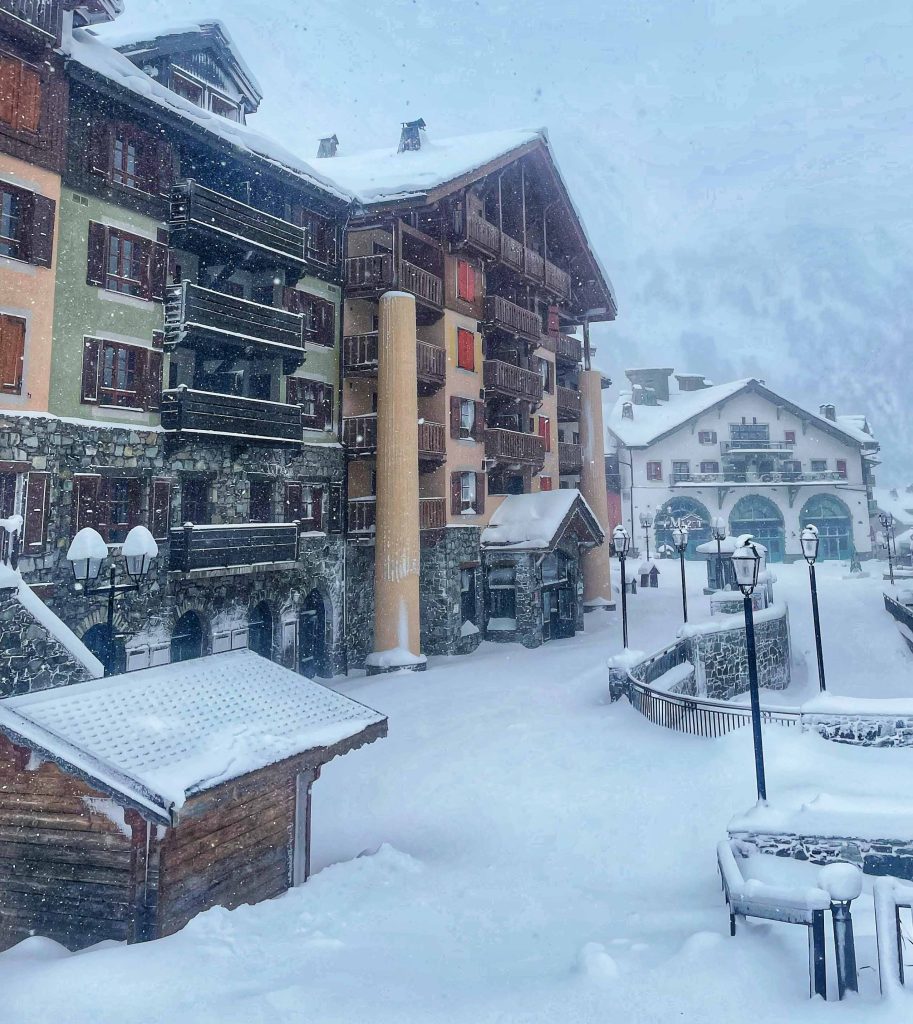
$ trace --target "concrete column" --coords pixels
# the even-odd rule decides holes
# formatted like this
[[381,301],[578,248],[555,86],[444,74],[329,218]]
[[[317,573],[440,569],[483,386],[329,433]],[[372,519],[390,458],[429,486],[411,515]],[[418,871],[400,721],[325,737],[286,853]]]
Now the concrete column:
[[375,652],[366,660],[369,673],[425,666],[420,650],[419,584],[420,562],[416,337],[415,297],[403,292],[387,292],[379,302],[379,327],[377,417],[375,576]]
[[603,545],[585,551],[582,560],[584,583],[584,610],[596,608],[614,609],[611,586],[609,547],[609,532],[608,501],[605,478],[604,433],[602,408],[601,373],[593,370],[582,370],[579,375],[580,409],[579,431],[582,454],[582,466],[580,480],[580,490],[606,535]]

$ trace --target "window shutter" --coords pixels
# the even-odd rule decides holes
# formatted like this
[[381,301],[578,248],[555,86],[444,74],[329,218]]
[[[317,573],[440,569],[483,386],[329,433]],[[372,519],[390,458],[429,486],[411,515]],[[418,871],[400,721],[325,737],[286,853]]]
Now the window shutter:
[[102,120],[90,125],[87,154],[87,165],[90,172],[107,178],[111,164],[113,145],[113,138],[112,125],[108,122]]
[[74,478],[72,505],[72,516],[71,529],[74,536],[81,529],[89,526],[96,527],[98,523],[99,507],[99,488],[102,479],[98,476],[79,475]]
[[104,286],[105,282],[105,266],[107,243],[107,228],[102,224],[94,221],[89,223],[88,240],[87,273],[87,285]]
[[155,411],[160,410],[161,404],[163,363],[163,354],[159,352],[149,350],[146,355],[147,364],[146,410]]
[[313,515],[310,521],[311,525],[310,528],[318,531],[322,528],[323,514],[323,503],[324,491],[323,487],[316,486],[311,488]]
[[287,286],[283,288],[283,305],[286,310],[293,313],[302,313],[302,304],[301,302],[302,294],[298,289]]
[[22,318],[0,315],[0,393],[13,394],[20,394],[22,382],[26,322]]
[[37,133],[40,127],[41,103],[41,79],[38,71],[20,63],[20,70],[18,94],[18,115],[16,127],[21,131]]
[[50,488],[49,484],[50,474],[42,472],[29,472],[27,480],[23,545],[24,554],[31,554],[41,551],[45,545],[47,522],[49,510]]
[[474,402],[474,416],[472,432],[473,439],[477,441],[482,441],[484,437],[485,406],[483,402]]
[[559,334],[559,319],[558,308],[555,304],[548,307],[547,330],[550,337],[557,338]]
[[461,472],[453,472],[451,475],[451,513],[458,516],[462,510],[461,497]]
[[150,266],[150,294],[152,299],[156,301],[164,301],[167,275],[168,247],[160,242],[151,243]]
[[323,417],[324,429],[328,431],[333,431],[333,390],[332,386],[328,384],[324,384],[321,389],[321,402]]
[[301,379],[293,376],[288,376],[286,379],[286,403],[292,405],[296,405],[301,403],[301,396],[300,391]]
[[329,496],[327,532],[334,533],[340,533],[343,529],[343,489],[341,484],[332,484],[329,488]]
[[54,226],[56,207],[55,201],[42,195],[34,194],[32,198],[31,209],[31,232],[28,241],[29,261],[36,265],[49,268],[52,262]]
[[82,378],[82,389],[81,402],[86,403],[98,403],[100,342],[95,339],[85,338],[84,343]]
[[171,481],[167,479],[153,479],[150,486],[150,502],[149,519],[154,539],[164,539],[168,536],[170,520]]
[[286,482],[284,490],[284,521],[288,523],[299,521],[302,517],[302,487],[301,483]]
[[17,105],[19,70],[20,62],[14,58],[0,53],[0,122],[12,127],[17,123]]
[[461,399],[457,396],[450,396],[450,437],[459,439],[461,431]]
[[475,475],[475,487],[476,491],[475,504],[475,509],[477,514],[483,514],[485,510],[485,486],[486,478],[485,474],[478,471]]
[[146,300],[153,300],[154,251],[156,244],[144,238],[133,237],[134,250],[141,265],[141,290],[140,297]]

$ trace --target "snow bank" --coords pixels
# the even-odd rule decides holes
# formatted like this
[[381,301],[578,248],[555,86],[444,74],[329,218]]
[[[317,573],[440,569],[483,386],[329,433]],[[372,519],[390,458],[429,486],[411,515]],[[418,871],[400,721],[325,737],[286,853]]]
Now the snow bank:
[[366,657],[365,665],[384,670],[391,670],[397,668],[414,666],[426,664],[427,660],[426,656],[421,654],[416,655],[404,648],[399,647],[380,652],[373,652]]

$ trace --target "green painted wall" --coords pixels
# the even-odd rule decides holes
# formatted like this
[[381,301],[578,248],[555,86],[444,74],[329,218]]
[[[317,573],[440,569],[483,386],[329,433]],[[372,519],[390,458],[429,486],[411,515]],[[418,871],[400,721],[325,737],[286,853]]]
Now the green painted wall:
[[101,337],[151,348],[152,333],[163,328],[163,304],[118,295],[86,284],[89,221],[105,223],[156,240],[156,230],[161,224],[145,216],[65,187],[60,201],[56,292],[50,384],[49,411],[62,416],[141,425],[158,424],[158,414],[84,404],[80,401],[84,336]]

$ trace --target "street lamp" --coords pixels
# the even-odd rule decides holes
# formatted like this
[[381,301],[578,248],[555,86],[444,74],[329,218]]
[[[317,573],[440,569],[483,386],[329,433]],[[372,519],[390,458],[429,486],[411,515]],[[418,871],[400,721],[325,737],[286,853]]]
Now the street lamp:
[[718,557],[717,562],[718,588],[720,590],[725,589],[725,583],[721,550],[721,542],[727,538],[727,524],[725,519],[721,517],[716,517],[713,523],[712,532],[712,537],[716,541]]
[[104,586],[90,587],[99,577],[104,562],[108,556],[108,547],[101,535],[93,528],[84,528],[75,535],[66,556],[71,565],[75,580],[85,597],[107,594],[107,636],[102,659],[106,676],[113,675],[115,668],[114,621],[114,604],[117,593],[138,590],[144,577],[148,574],[152,561],[158,554],[158,547],[149,530],[143,526],[135,526],[128,534],[122,545],[122,555],[124,559],[126,573],[131,582],[117,584],[116,579],[116,566],[113,560],[110,566],[108,583]]
[[650,561],[649,532],[653,524],[653,518],[649,513],[643,512],[639,515],[640,524],[645,533],[646,557],[646,561]]
[[752,595],[757,584],[761,559],[761,555],[750,536],[745,536],[735,550],[732,559],[736,581],[743,596],[750,689],[752,724],[758,799],[766,803],[766,787],[764,766],[754,627]]
[[819,533],[817,528],[810,524],[801,531],[801,543],[804,557],[809,567],[809,572],[816,648],[820,691],[824,692],[826,688],[818,604],[815,568],[815,562],[818,554],[819,544]]
[[673,545],[679,554],[680,562],[682,591],[683,617],[685,623],[688,623],[685,565],[685,552],[687,547],[689,532],[687,527],[681,524],[676,524],[672,531],[672,535]]
[[895,584],[892,556],[891,541],[891,535],[894,519],[893,515],[889,512],[880,512],[879,519],[884,531],[887,554],[889,565],[889,573],[891,585]]
[[626,602],[626,596],[627,592],[625,563],[630,543],[630,536],[624,527],[620,524],[613,530],[613,541],[617,557],[619,558],[621,574],[623,633],[623,648],[628,649],[628,636]]

